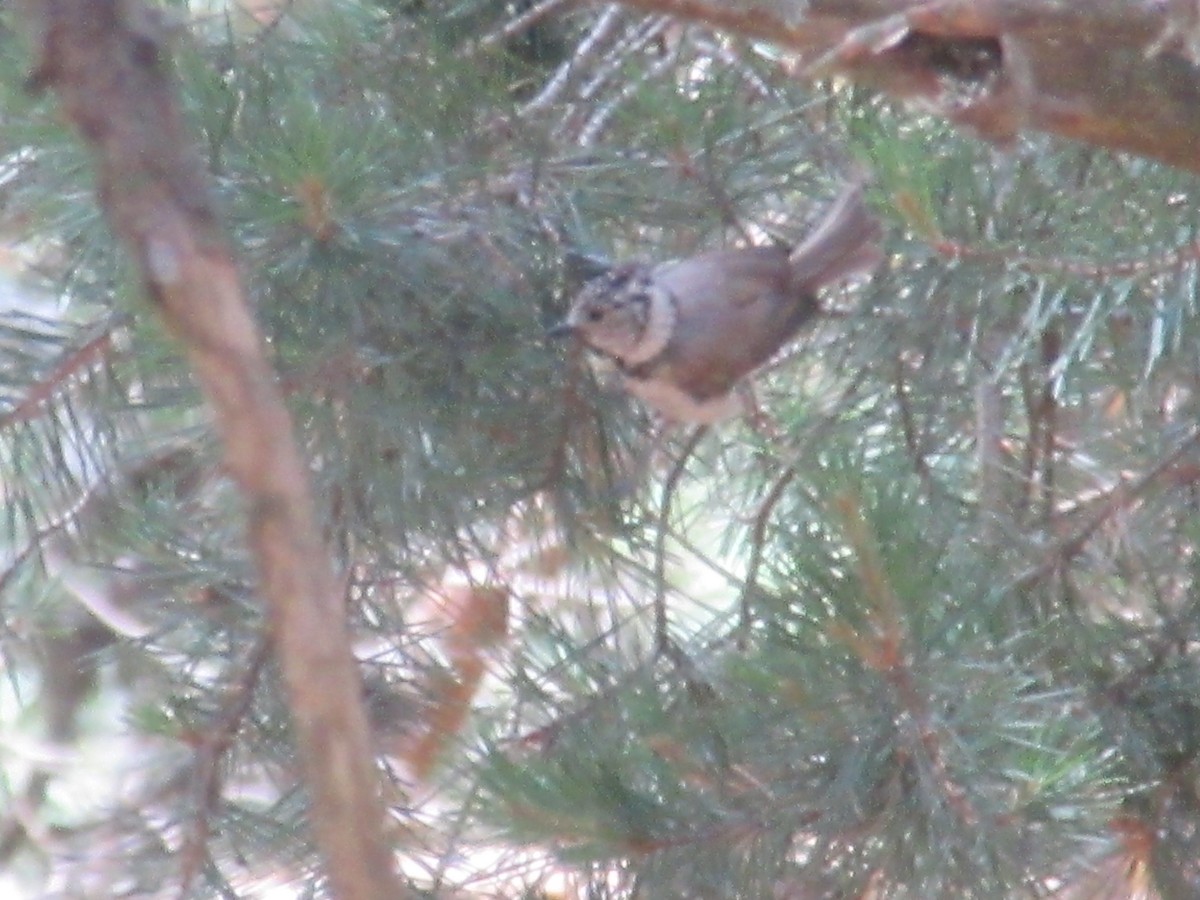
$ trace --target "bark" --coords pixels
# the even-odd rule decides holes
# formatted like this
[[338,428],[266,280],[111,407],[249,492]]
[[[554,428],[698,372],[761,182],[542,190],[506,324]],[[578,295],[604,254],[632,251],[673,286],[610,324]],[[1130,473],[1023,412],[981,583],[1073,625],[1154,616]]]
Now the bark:
[[283,673],[311,802],[311,823],[336,897],[387,900],[404,896],[385,837],[383,808],[342,601],[329,556],[318,531],[306,465],[293,438],[292,423],[244,295],[233,256],[221,234],[209,197],[205,168],[191,148],[170,72],[163,25],[154,11],[136,0],[26,0],[25,11],[36,37],[39,58],[29,86],[54,90],[64,113],[93,152],[100,202],[115,232],[132,253],[154,307],[180,342],[211,408],[223,444],[226,469],[246,498],[249,535],[268,612],[274,653]]
[[812,76],[839,73],[906,100],[920,100],[923,107],[973,129],[989,140],[1008,143],[1023,131],[1039,131],[1151,158],[1183,169],[1200,172],[1200,41],[1200,6],[1193,0],[854,0],[798,0],[750,3],[727,0],[622,0],[627,7],[674,16],[791,49],[800,56],[801,71]]

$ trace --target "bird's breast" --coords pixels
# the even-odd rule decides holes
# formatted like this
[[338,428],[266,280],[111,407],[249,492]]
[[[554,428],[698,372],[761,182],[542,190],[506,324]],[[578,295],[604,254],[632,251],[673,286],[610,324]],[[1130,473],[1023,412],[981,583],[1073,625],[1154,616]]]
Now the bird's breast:
[[643,402],[670,420],[700,424],[711,424],[737,414],[740,410],[739,400],[733,392],[704,399],[698,399],[672,382],[666,379],[625,377],[626,388]]

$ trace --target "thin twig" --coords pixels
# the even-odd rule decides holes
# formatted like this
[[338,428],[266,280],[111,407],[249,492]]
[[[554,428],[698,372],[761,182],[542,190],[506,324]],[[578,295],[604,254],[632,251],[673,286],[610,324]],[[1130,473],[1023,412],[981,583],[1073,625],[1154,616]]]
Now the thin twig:
[[715,171],[713,166],[714,156],[713,149],[709,146],[704,154],[705,186],[716,205],[723,223],[727,227],[735,230],[748,246],[753,246],[754,239],[738,214],[735,203],[729,193],[725,177]]
[[66,508],[33,533],[22,548],[9,557],[4,568],[0,572],[0,596],[2,596],[8,585],[28,560],[45,548],[46,541],[75,524],[81,515],[97,497],[106,495],[111,487],[110,483],[97,481],[90,486]]
[[195,801],[194,814],[179,851],[180,861],[180,881],[178,897],[187,897],[190,886],[206,858],[210,817],[219,800],[221,774],[220,763],[225,752],[232,744],[238,730],[252,703],[260,675],[270,654],[270,642],[265,632],[258,639],[248,655],[242,672],[230,688],[220,713],[204,734],[203,741],[197,749],[191,783],[191,790]]
[[1002,264],[1032,274],[1062,274],[1102,281],[1123,278],[1151,277],[1178,270],[1200,261],[1200,240],[1194,240],[1148,255],[1101,263],[1091,261],[1035,257],[994,245],[975,246],[939,236],[929,241],[930,247],[940,255],[954,261],[963,260],[980,260]]
[[31,385],[22,399],[11,409],[0,416],[0,430],[16,424],[30,420],[42,413],[46,402],[66,386],[72,379],[93,368],[111,350],[113,333],[120,321],[112,321],[101,332],[66,353],[63,359],[44,377]]
[[986,372],[980,375],[974,391],[975,407],[975,431],[978,486],[977,491],[978,499],[977,503],[982,535],[989,544],[995,539],[997,527],[1007,509],[1005,493],[1004,442],[1004,399],[1002,390],[992,375]]
[[556,12],[560,12],[578,4],[581,0],[541,0],[517,16],[511,19],[500,28],[484,36],[472,44],[464,51],[463,56],[469,58],[483,50],[489,49],[503,42],[511,39],[534,26],[543,19]]
[[717,37],[711,40],[695,39],[695,46],[701,53],[718,58],[725,67],[737,73],[759,100],[765,100],[771,97],[772,91],[770,87],[749,64],[745,63],[739,55],[731,50],[724,38]]
[[786,488],[797,475],[798,469],[794,465],[786,468],[782,475],[777,478],[762,500],[756,513],[751,535],[751,554],[739,599],[740,615],[739,631],[742,639],[749,633],[753,615],[752,603],[757,590],[757,579],[762,561],[766,529],[775,508],[781,499]]
[[561,64],[555,73],[539,93],[519,110],[518,117],[524,117],[550,106],[557,100],[570,84],[574,74],[593,57],[598,54],[606,41],[613,35],[624,13],[618,4],[609,4],[599,17],[588,34],[577,46],[571,58]]
[[656,17],[647,21],[635,23],[627,29],[625,35],[609,49],[598,63],[590,78],[582,84],[577,93],[577,99],[583,102],[591,101],[615,75],[622,64],[632,55],[640,51],[665,30],[671,20],[666,17]]
[[535,486],[535,490],[547,489],[561,482],[566,473],[572,428],[576,414],[583,406],[579,390],[579,384],[583,367],[582,355],[584,351],[578,341],[573,341],[568,355],[566,376],[561,393],[561,421],[556,438],[547,462],[545,475]]
[[709,429],[707,425],[700,425],[693,430],[668,475],[663,487],[655,545],[654,570],[654,646],[656,655],[670,654],[671,650],[666,602],[665,551],[666,540],[669,532],[669,515],[676,486],[686,468],[687,461]]
[[1049,328],[1042,334],[1041,349],[1041,370],[1042,382],[1038,408],[1038,415],[1040,435],[1040,452],[1041,516],[1043,525],[1048,534],[1053,522],[1055,503],[1055,449],[1058,438],[1057,430],[1058,406],[1054,390],[1054,380],[1051,374],[1061,352],[1061,335],[1057,329]]
[[[655,80],[663,73],[677,64],[677,53],[669,53],[657,60],[637,78],[625,80],[616,94],[600,106],[586,121],[579,131],[575,142],[581,146],[589,146],[595,142],[617,109],[629,100],[645,85]],[[643,36],[646,42],[663,30],[668,22],[664,19]]]
[[[1168,470],[1187,452],[1200,443],[1200,428],[1196,428],[1145,473],[1131,482],[1122,482],[1111,489],[1104,497],[1099,510],[1082,526],[1069,536],[1059,541],[1047,551],[1042,562],[1018,576],[1009,586],[1009,590],[1026,590],[1048,575],[1056,571],[1066,562],[1080,552],[1091,537],[1118,512],[1127,508],[1150,488],[1164,472]],[[1195,477],[1200,478],[1200,469]]]
[[1039,498],[1038,487],[1038,450],[1041,446],[1041,420],[1037,397],[1041,388],[1036,385],[1028,363],[1023,361],[1018,367],[1017,373],[1021,399],[1027,426],[1027,434],[1023,449],[1020,473],[1020,480],[1024,488],[1023,515],[1038,507]]
[[893,388],[900,413],[903,435],[909,458],[928,498],[932,499],[935,489],[932,474],[924,452],[911,405],[908,386],[904,374],[904,364],[901,358],[897,357],[894,370]]

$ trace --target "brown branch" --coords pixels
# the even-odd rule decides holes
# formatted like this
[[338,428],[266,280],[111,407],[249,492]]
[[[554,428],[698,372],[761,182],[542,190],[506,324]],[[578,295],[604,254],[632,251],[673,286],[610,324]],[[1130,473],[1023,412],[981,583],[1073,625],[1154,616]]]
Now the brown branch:
[[[1099,508],[1083,525],[1049,549],[1041,562],[1018,576],[1011,585],[1010,590],[1026,590],[1047,576],[1056,572],[1080,552],[1095,533],[1116,514],[1128,508],[1139,499],[1190,450],[1200,444],[1200,428],[1196,428],[1146,472],[1132,481],[1122,481],[1104,495]],[[1196,469],[1189,480],[1194,481],[1200,478],[1200,469]]]
[[978,246],[950,240],[940,235],[930,235],[930,246],[938,254],[954,261],[966,259],[988,261],[1008,266],[1036,275],[1047,274],[1066,275],[1097,280],[1104,280],[1128,277],[1149,277],[1179,270],[1200,260],[1200,241],[1190,241],[1149,254],[1103,263],[1080,260],[1035,257],[997,246]]
[[933,475],[926,457],[910,400],[910,390],[904,373],[905,361],[899,356],[895,359],[893,385],[894,392],[901,419],[902,430],[906,449],[914,469],[928,497],[934,497],[934,482]]
[[664,14],[787,48],[801,55],[810,77],[835,71],[896,97],[914,100],[990,139],[1009,143],[1020,131],[1033,130],[1147,157],[1200,173],[1200,119],[1193,114],[1200,100],[1200,69],[1174,32],[1168,6],[1131,0],[1091,0],[1074,4],[1051,0],[795,0],[788,2],[735,3],[725,0],[621,0],[624,6],[648,13]]
[[789,465],[775,481],[762,500],[755,515],[750,540],[750,556],[742,589],[739,598],[740,617],[739,628],[739,639],[744,641],[748,637],[753,621],[753,607],[758,590],[758,576],[761,568],[766,539],[766,530],[775,508],[781,500],[787,487],[799,473],[796,465]]
[[1058,438],[1058,407],[1051,372],[1061,353],[1062,336],[1056,327],[1048,327],[1043,332],[1041,342],[1041,377],[1042,383],[1036,417],[1041,444],[1034,450],[1040,461],[1039,478],[1041,507],[1040,518],[1045,528],[1050,528],[1053,524],[1055,502],[1056,446]]
[[218,801],[221,776],[220,761],[233,740],[252,703],[261,672],[269,656],[270,643],[264,635],[250,651],[242,672],[231,687],[220,714],[205,733],[196,754],[191,786],[196,805],[193,820],[178,851],[180,860],[180,897],[186,897],[193,881],[206,858],[210,816]]
[[41,414],[45,404],[68,384],[71,379],[95,366],[109,351],[112,345],[113,327],[107,327],[102,332],[69,351],[59,363],[44,377],[33,383],[22,399],[11,409],[0,416],[0,430],[30,420]]
[[795,49],[830,49],[846,33],[846,26],[835,21],[823,29],[817,24],[797,15],[786,16],[767,4],[739,8],[731,4],[706,0],[620,0],[622,5],[649,13],[665,14],[683,20],[696,22],[711,28],[769,41]]
[[238,279],[236,263],[218,228],[203,165],[194,155],[171,77],[159,14],[136,0],[24,0],[25,11],[40,52],[29,86],[55,90],[65,116],[94,152],[100,202],[114,230],[133,256],[152,304],[184,348],[224,445],[225,468],[243,493],[248,510],[249,537],[268,610],[272,646],[284,678],[312,805],[311,823],[326,864],[332,894],[342,899],[389,900],[406,895],[393,872],[394,861],[383,835],[384,816],[343,606],[318,528],[305,463],[292,436],[292,423]]

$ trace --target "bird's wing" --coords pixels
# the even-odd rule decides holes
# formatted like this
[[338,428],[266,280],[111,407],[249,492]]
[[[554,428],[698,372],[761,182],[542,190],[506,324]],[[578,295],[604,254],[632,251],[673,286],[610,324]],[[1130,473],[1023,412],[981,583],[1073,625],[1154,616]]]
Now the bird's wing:
[[655,376],[666,377],[701,401],[726,393],[740,379],[767,361],[815,311],[815,297],[798,293],[790,283],[787,251],[779,247],[717,252],[697,257],[655,273],[660,283],[675,295],[680,309],[666,361]]
[[708,304],[714,298],[722,298],[725,303],[735,306],[742,306],[755,302],[767,292],[784,290],[789,278],[788,250],[782,247],[770,246],[713,251],[683,260],[667,262],[655,268],[654,279],[674,292],[679,299],[704,295]]

